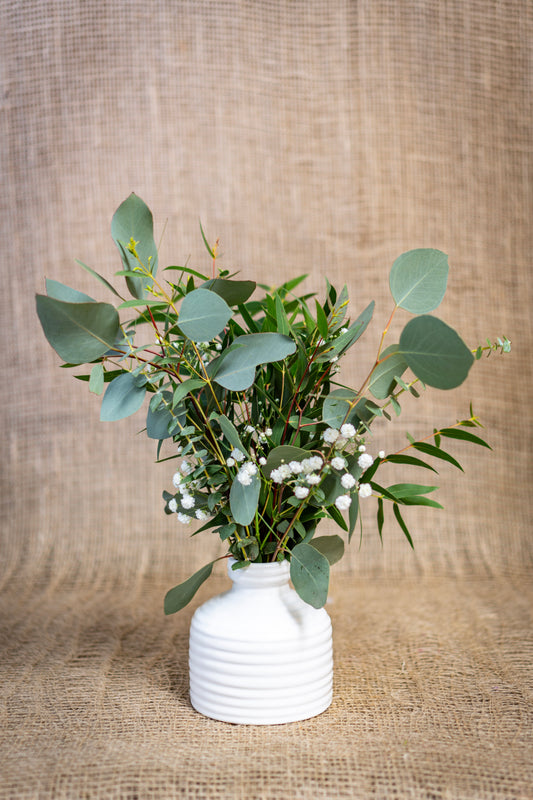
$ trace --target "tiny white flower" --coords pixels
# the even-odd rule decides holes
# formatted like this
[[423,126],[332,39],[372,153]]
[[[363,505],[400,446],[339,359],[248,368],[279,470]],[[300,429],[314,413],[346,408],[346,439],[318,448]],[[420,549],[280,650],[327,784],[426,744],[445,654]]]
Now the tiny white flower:
[[300,462],[296,461],[291,461],[288,465],[290,469],[292,474],[300,474],[302,471],[302,466]]
[[350,423],[344,423],[340,429],[340,435],[348,439],[354,437],[356,433],[355,427]]
[[205,520],[209,518],[209,514],[205,511],[201,509],[197,509],[195,512],[195,515],[198,520]]
[[333,444],[337,439],[339,435],[339,431],[332,428],[328,428],[323,432],[322,437],[325,442]]
[[315,473],[311,473],[306,476],[306,482],[310,485],[316,485],[321,482],[319,481],[321,480],[320,476]]
[[344,489],[350,489],[354,487],[356,483],[355,478],[349,473],[345,473],[341,478],[341,483]]
[[360,484],[359,489],[359,497],[364,498],[362,499],[367,498],[371,496],[372,494],[372,488],[371,484],[367,483],[363,483],[365,484]]
[[384,450],[380,450],[378,454],[378,455],[380,459],[384,459],[386,455],[385,451]]
[[215,344],[215,348],[217,351],[221,351],[222,349],[222,344],[220,342],[216,342]]
[[262,466],[266,465],[267,461],[268,460],[264,457],[260,457],[259,460],[259,464]]
[[245,457],[246,458],[245,454],[241,452],[238,448],[234,448],[231,453],[231,457],[232,457],[237,461],[239,462],[244,461]]
[[302,486],[296,486],[294,492],[296,498],[300,499],[304,499],[308,496],[309,492],[309,488]]
[[374,463],[374,459],[370,454],[366,453],[362,453],[358,459],[358,465],[364,470],[368,469]]
[[248,425],[245,428],[245,432],[248,433],[253,433],[255,430],[254,426]]
[[208,341],[205,341],[200,343],[200,347],[204,348],[208,348],[210,344]]
[[177,511],[177,502],[175,498],[173,498],[169,501],[168,506],[169,510],[174,513]]
[[187,475],[191,473],[192,471],[192,467],[187,461],[183,461],[181,465],[181,472],[183,475]]
[[309,459],[309,463],[312,470],[320,470],[323,464],[323,459],[319,456],[313,456]]
[[175,488],[178,488],[182,480],[182,476],[180,472],[177,472],[173,475],[172,482]]
[[362,444],[358,447],[358,451],[362,453],[366,452],[366,446]]
[[271,471],[270,476],[271,480],[275,483],[281,483],[283,479],[279,469],[275,469]]
[[290,478],[292,473],[290,468],[288,464],[284,464],[280,465],[279,470],[283,480]]
[[191,522],[192,518],[190,516],[180,512],[178,512],[177,517],[178,521],[183,524],[188,524]]
[[346,462],[344,458],[340,456],[335,456],[331,461],[331,466],[336,470],[340,470],[345,468]]
[[342,327],[339,332],[339,334],[343,334],[348,332],[348,328],[344,327]]
[[336,507],[341,511],[347,510],[350,506],[352,501],[349,495],[341,495],[336,498],[335,503]]
[[230,457],[226,460],[227,467],[228,466],[234,466],[235,464],[236,463],[234,458]]
[[267,427],[264,432],[264,434],[268,437],[272,436],[273,431],[272,430],[270,427]]
[[241,485],[246,486],[251,485],[252,481],[252,478],[248,473],[239,471],[237,475],[237,479]]
[[195,505],[195,498],[191,495],[184,495],[181,500],[181,504],[183,508],[188,509],[192,509]]
[[335,449],[337,450],[341,450],[344,448],[348,441],[345,437],[341,436],[340,435],[335,443]]
[[338,356],[336,355],[330,359],[330,363],[336,363],[334,362],[338,361]]
[[311,459],[304,459],[301,461],[302,471],[304,473],[308,473],[308,472],[312,471],[313,468],[311,464]]

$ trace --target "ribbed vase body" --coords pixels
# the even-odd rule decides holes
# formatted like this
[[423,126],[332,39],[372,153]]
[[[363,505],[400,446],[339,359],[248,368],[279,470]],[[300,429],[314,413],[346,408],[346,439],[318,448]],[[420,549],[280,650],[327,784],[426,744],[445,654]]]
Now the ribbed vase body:
[[330,618],[324,609],[315,609],[305,603],[289,585],[289,566],[287,562],[251,565],[233,572],[228,564],[228,573],[233,582],[230,590],[211,599],[197,609],[191,622],[189,659],[191,703],[196,710],[213,719],[242,724],[278,724],[311,718],[327,709],[332,700],[332,642]]

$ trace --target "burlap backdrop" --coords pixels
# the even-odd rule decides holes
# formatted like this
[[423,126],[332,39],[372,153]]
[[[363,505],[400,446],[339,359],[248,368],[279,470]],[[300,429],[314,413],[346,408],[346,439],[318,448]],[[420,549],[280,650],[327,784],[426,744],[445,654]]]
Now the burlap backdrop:
[[[530,689],[531,459],[531,323],[531,5],[523,0],[374,0],[163,1],[151,4],[132,0],[0,0],[1,107],[2,379],[2,676],[6,677],[1,797],[238,797],[249,798],[532,797]],[[186,659],[188,609],[179,618],[163,619],[160,602],[164,591],[221,550],[212,534],[193,538],[162,513],[161,492],[170,485],[171,465],[154,465],[155,447],[140,434],[141,416],[113,424],[98,423],[99,401],[65,369],[43,339],[34,310],[34,295],[50,276],[106,301],[112,297],[73,261],[77,257],[111,279],[120,263],[108,230],[113,211],[134,190],[153,209],[162,262],[208,266],[197,219],[212,239],[220,236],[225,265],[269,284],[306,272],[310,289],[323,290],[324,277],[349,287],[354,315],[375,298],[375,321],[343,370],[348,382],[364,376],[391,308],[387,274],[394,257],[412,247],[436,247],[450,254],[451,271],[447,296],[438,312],[473,346],[504,333],[513,341],[513,354],[476,363],[467,384],[451,394],[431,391],[407,405],[397,425],[380,427],[376,449],[403,442],[405,429],[418,436],[467,415],[471,398],[495,451],[454,448],[467,476],[442,467],[440,497],[447,510],[410,513],[415,553],[392,523],[385,526],[383,547],[375,529],[373,500],[366,505],[364,538],[335,569],[331,607],[336,633],[337,686],[334,707],[316,721],[274,729],[235,728],[199,718],[188,705]],[[204,590],[198,600],[226,586],[222,578]]]

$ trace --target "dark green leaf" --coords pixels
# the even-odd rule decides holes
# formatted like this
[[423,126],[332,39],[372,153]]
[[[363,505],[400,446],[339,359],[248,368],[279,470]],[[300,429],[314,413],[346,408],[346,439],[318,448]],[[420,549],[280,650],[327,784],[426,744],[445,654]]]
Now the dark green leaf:
[[415,442],[412,446],[419,451],[446,461],[464,472],[464,471],[458,461],[449,454],[442,450],[442,449],[424,442]]
[[359,510],[359,497],[357,491],[351,495],[352,501],[348,511],[349,529],[349,533],[348,540],[350,541],[356,526]]
[[482,438],[462,429],[454,428],[441,429],[440,433],[442,436],[454,439],[458,439],[468,441],[490,449],[493,449]]
[[213,278],[202,284],[200,288],[208,289],[222,297],[229,306],[233,306],[242,304],[246,302],[256,288],[256,283],[253,281],[240,281],[217,278]]
[[215,259],[216,257],[213,251],[208,242],[206,237],[202,226],[201,221],[199,221],[200,229],[202,238],[205,246],[208,252],[212,259]]
[[400,512],[399,506],[395,502],[393,505],[393,509],[395,517],[398,522],[411,547],[414,549],[414,545],[410,534],[406,525]]
[[431,486],[408,483],[398,483],[387,487],[388,491],[398,498],[403,499],[407,497],[416,496],[430,493],[439,488],[436,486]]
[[243,454],[248,455],[247,449],[245,448],[233,423],[224,415],[217,415],[216,419],[226,439],[233,448],[240,450]]
[[316,313],[317,317],[317,326],[320,334],[323,340],[327,340],[328,336],[328,323],[326,315],[321,305],[315,300]]
[[185,607],[194,596],[200,587],[211,574],[214,561],[203,567],[184,582],[176,586],[167,592],[164,601],[164,613],[167,615],[175,613]]
[[377,514],[377,521],[378,531],[381,541],[382,539],[382,533],[384,521],[384,515],[383,500],[380,496],[378,499]]
[[78,302],[74,303],[66,302],[42,295],[36,295],[37,312],[45,335],[50,344],[64,361],[71,364],[89,363],[101,357],[113,346],[120,329],[118,313],[111,304],[90,302],[86,303]]
[[267,458],[267,462],[263,469],[264,474],[269,478],[272,470],[276,469],[283,464],[287,464],[291,461],[300,461],[311,456],[310,452],[297,447],[287,445],[283,445],[274,448],[270,451]]
[[437,470],[433,467],[420,459],[410,456],[400,454],[398,455],[387,455],[386,460],[387,462],[422,467],[437,473]]
[[290,572],[291,580],[299,596],[307,603],[316,608],[324,607],[327,599],[329,584],[329,563],[326,557],[310,544],[300,543],[291,550]]

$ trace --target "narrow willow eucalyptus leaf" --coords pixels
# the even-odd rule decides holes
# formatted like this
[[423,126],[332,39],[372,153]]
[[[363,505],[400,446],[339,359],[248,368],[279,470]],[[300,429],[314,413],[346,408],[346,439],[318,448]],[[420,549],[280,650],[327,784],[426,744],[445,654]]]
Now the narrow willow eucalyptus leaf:
[[447,428],[440,430],[440,434],[444,437],[468,441],[487,448],[492,449],[489,444],[480,437],[458,428]]
[[394,503],[393,506],[393,511],[396,519],[408,541],[412,549],[414,549],[413,541],[406,524],[405,523],[401,514],[398,504]]
[[75,364],[89,363],[103,356],[113,345],[119,333],[120,327],[118,313],[112,305],[106,303],[84,302],[67,302],[43,295],[36,295],[37,313],[46,337],[52,347],[66,363]]
[[465,380],[474,361],[472,353],[455,331],[438,318],[428,315],[412,318],[401,333],[398,352],[402,354],[413,373],[426,384],[441,389],[451,389],[457,387]]
[[330,566],[327,558],[310,544],[300,543],[291,550],[290,576],[295,589],[303,600],[315,608],[322,608],[325,604],[328,596]]
[[214,562],[213,561],[203,567],[184,582],[176,586],[167,592],[164,601],[164,614],[169,615],[177,612],[186,606],[192,599],[202,584],[210,577]]
[[114,421],[128,417],[138,411],[142,405],[146,391],[145,386],[141,385],[137,376],[132,373],[127,372],[120,375],[110,383],[104,395],[101,408],[100,421]]
[[85,264],[79,260],[75,259],[76,263],[94,277],[108,289],[120,299],[124,299],[122,297],[110,283],[102,276],[90,267]]
[[178,321],[179,328],[185,336],[195,342],[209,341],[222,332],[233,313],[223,298],[214,292],[201,288],[188,293],[182,301]]
[[232,447],[237,449],[244,454],[248,456],[248,452],[243,444],[235,427],[231,421],[225,415],[218,415],[216,419],[226,439]]
[[448,257],[440,251],[432,249],[416,249],[407,252],[398,257],[392,266],[389,279],[391,292],[397,306],[416,314],[425,314],[437,308],[441,302],[446,291],[448,272]]

